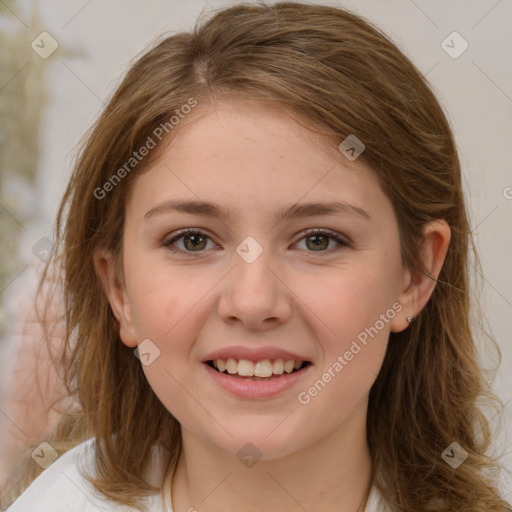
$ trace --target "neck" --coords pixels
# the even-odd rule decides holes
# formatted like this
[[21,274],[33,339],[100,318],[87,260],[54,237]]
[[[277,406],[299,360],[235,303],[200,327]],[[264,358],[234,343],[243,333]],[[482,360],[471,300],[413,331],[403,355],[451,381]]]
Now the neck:
[[366,437],[366,417],[367,403],[363,401],[345,422],[327,436],[308,446],[279,459],[261,460],[251,467],[245,467],[235,454],[228,453],[196,436],[191,432],[182,427],[182,450],[172,480],[172,497],[174,512],[196,511],[205,512],[224,512],[228,503],[229,509],[241,512],[251,512],[257,510],[296,512],[318,512],[328,510],[340,512],[362,512],[362,505],[371,478],[371,459]]

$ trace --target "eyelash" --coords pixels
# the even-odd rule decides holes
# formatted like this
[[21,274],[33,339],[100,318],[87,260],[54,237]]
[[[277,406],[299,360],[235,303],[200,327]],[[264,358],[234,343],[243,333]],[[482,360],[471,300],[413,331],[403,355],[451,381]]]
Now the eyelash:
[[[342,238],[336,233],[331,231],[320,229],[309,229],[304,232],[302,237],[295,243],[297,243],[305,238],[316,235],[321,235],[326,236],[340,244],[339,246],[334,248],[334,249],[322,251],[306,251],[313,253],[317,252],[330,254],[335,253],[343,249],[351,246],[351,244],[346,240]],[[211,238],[205,233],[199,230],[193,229],[183,229],[170,239],[163,242],[162,245],[173,253],[180,253],[186,255],[187,257],[192,256],[197,253],[193,251],[185,251],[172,246],[172,244],[184,237],[191,235],[201,235],[211,240]],[[205,252],[204,250],[196,252],[198,253]]]

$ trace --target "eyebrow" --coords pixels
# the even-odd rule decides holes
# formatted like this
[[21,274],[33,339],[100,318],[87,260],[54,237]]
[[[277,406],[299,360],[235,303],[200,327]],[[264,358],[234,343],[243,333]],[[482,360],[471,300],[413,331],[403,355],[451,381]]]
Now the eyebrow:
[[[274,215],[274,222],[278,222],[295,218],[303,218],[313,216],[335,214],[350,214],[365,220],[371,220],[370,214],[363,209],[357,206],[351,204],[339,202],[317,203],[309,202],[311,203],[298,203],[278,209]],[[144,220],[158,215],[174,211],[199,216],[208,216],[223,219],[228,219],[230,215],[229,210],[212,203],[203,201],[175,200],[170,200],[162,203],[152,208],[144,215]]]

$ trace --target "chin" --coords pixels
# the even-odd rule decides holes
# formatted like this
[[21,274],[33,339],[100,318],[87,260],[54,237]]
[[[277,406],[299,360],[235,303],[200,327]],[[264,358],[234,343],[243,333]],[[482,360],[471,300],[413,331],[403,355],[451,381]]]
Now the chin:
[[[308,441],[302,438],[300,431],[293,431],[288,427],[281,426],[276,428],[279,422],[259,422],[251,428],[245,428],[238,424],[232,427],[226,424],[226,428],[231,436],[222,430],[223,434],[220,438],[216,436],[209,437],[209,442],[216,445],[222,450],[231,454],[245,464],[245,460],[253,461],[258,459],[262,461],[279,459],[287,456],[314,442],[315,440]],[[246,464],[249,468],[251,464]]]

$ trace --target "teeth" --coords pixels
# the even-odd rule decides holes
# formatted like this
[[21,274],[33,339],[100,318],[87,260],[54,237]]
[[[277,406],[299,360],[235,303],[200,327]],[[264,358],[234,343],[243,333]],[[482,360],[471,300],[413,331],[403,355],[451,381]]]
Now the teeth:
[[265,361],[260,361],[255,364],[254,367],[254,375],[258,377],[268,377],[272,376],[273,372],[273,368],[272,363],[268,360],[263,360]]
[[274,374],[276,374],[281,375],[284,371],[284,361],[281,359],[276,359],[273,364],[273,368],[272,369]]
[[233,358],[228,358],[227,360],[219,359],[213,361],[213,365],[221,372],[227,371],[227,373],[233,375],[238,374],[239,376],[250,377],[270,378],[273,375],[281,375],[285,372],[289,374],[294,370],[298,370],[303,365],[303,361],[299,361],[278,359],[271,361],[267,359],[255,363],[246,359],[237,360]]
[[238,374],[241,376],[254,376],[254,363],[251,361],[241,359],[243,360],[239,360],[238,365]]
[[284,363],[284,370],[286,373],[290,373],[293,371],[294,367],[294,361],[290,360]]
[[231,358],[229,358],[226,363],[226,370],[227,370],[229,374],[236,374],[238,371],[238,365],[235,359]]

